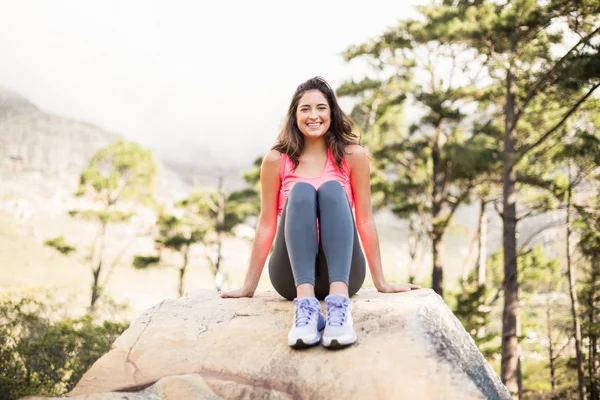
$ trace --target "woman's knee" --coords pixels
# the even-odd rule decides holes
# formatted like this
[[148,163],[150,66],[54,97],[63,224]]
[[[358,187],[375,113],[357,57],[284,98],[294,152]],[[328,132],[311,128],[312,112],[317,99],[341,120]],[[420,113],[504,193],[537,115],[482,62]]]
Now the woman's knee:
[[288,207],[312,205],[316,204],[316,189],[311,185],[307,183],[303,182],[299,182],[294,185],[289,194],[287,199]]
[[342,201],[348,202],[347,196],[341,184],[337,181],[327,181],[319,187],[319,189],[317,192],[317,197],[320,205],[321,203],[329,201],[335,203]]

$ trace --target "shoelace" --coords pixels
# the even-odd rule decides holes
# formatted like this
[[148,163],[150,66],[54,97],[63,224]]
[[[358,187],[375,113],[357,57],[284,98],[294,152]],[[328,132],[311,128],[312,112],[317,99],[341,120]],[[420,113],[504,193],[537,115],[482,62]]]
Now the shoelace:
[[346,317],[346,304],[341,301],[329,301],[327,304],[327,324],[333,326],[341,326],[344,324]]
[[314,313],[318,312],[318,310],[311,306],[309,302],[305,301],[296,301],[296,306],[295,327],[299,327],[307,325],[310,321]]

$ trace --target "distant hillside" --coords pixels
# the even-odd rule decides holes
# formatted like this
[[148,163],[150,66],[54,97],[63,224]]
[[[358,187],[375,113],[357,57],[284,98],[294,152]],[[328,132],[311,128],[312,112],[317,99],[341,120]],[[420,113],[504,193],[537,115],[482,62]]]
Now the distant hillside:
[[[91,124],[66,118],[44,112],[21,95],[5,88],[0,87],[0,173],[13,181],[21,173],[38,173],[45,179],[55,180],[57,186],[71,187],[77,183],[78,176],[96,150],[109,144],[121,136]],[[176,173],[159,161],[159,175],[157,187],[159,197],[168,197],[185,193],[190,186]]]
[[71,120],[43,112],[37,107],[21,96],[4,88],[0,88],[0,168],[4,170],[21,171],[37,171],[49,173],[74,172],[79,172],[97,149],[117,139],[118,135],[103,130],[93,125],[78,121]]

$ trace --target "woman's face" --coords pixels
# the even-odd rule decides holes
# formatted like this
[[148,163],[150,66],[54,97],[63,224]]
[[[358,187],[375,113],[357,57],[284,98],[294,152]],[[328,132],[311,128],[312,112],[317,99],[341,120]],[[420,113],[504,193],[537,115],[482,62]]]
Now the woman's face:
[[318,90],[309,90],[303,94],[299,101],[296,113],[297,124],[299,129],[306,138],[318,138],[324,136],[329,129],[331,121],[331,111],[327,100],[323,93]]

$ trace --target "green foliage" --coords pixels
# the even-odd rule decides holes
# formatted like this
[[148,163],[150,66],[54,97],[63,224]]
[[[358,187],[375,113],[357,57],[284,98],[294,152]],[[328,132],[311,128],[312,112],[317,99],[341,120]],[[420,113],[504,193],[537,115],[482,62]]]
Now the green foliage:
[[90,314],[74,319],[68,318],[55,320],[48,317],[50,311],[47,305],[30,298],[23,298],[19,300],[11,300],[4,298],[0,300],[0,341],[3,345],[0,349],[0,399],[15,400],[27,395],[40,395],[57,396],[72,390],[83,374],[98,358],[108,351],[116,338],[128,327],[128,323],[105,321],[98,324]]
[[253,165],[251,169],[242,173],[242,177],[248,186],[254,189],[260,189],[260,170],[263,160],[263,156],[254,159]]
[[[572,334],[572,323],[567,295],[564,291],[565,281],[560,261],[556,259],[547,259],[543,246],[539,245],[534,247],[522,249],[517,260],[519,270],[520,298],[524,305],[522,312],[522,332],[519,338],[524,354],[524,385],[527,390],[549,390],[549,346],[553,345],[553,354],[556,371],[557,384],[568,385],[572,383],[569,373],[569,347],[565,346]],[[488,290],[494,292],[493,298],[499,299],[503,289],[503,265],[502,252],[498,251],[491,256],[488,263]],[[534,362],[535,357],[542,357],[543,361]],[[535,368],[544,368],[539,371]]]
[[[560,293],[562,278],[558,262],[546,259],[541,248],[523,249],[516,255],[517,222],[527,217],[555,210],[563,205],[567,194],[580,183],[589,184],[589,177],[597,173],[599,141],[592,120],[598,118],[598,101],[593,94],[600,85],[600,3],[596,0],[571,1],[549,0],[490,1],[486,0],[461,1],[441,0],[417,8],[419,19],[401,21],[377,37],[349,48],[342,54],[346,60],[365,59],[373,68],[373,77],[347,83],[337,93],[358,99],[360,106],[354,109],[355,119],[363,130],[372,128],[378,117],[375,100],[382,97],[410,99],[422,107],[423,117],[405,132],[388,140],[374,141],[375,169],[372,192],[385,195],[383,201],[401,218],[428,217],[429,233],[442,234],[448,225],[455,205],[467,200],[471,186],[486,183],[485,190],[477,190],[477,195],[485,198],[494,192],[494,183],[502,183],[507,193],[516,192],[508,197],[502,213],[508,230],[503,234],[508,258],[492,257],[490,289],[502,297],[503,282],[508,282],[503,322],[505,339],[514,338],[520,327],[519,314],[525,308],[516,303],[519,286],[512,284],[516,279],[521,285],[521,300],[528,303]],[[465,325],[483,323],[477,311],[485,296],[474,287],[463,292],[458,312],[474,318]],[[581,229],[581,252],[597,259],[597,236],[592,229]],[[519,349],[507,340],[503,360],[517,366]],[[501,371],[511,390],[517,389],[518,368]],[[522,320],[540,318],[537,310],[526,312]],[[456,85],[451,79],[455,71],[464,74],[462,82]],[[577,212],[590,214],[590,206],[576,205]],[[513,215],[516,207],[523,215]],[[571,166],[576,166],[574,175],[570,174]],[[501,176],[502,166],[509,173]]]
[[461,322],[466,331],[472,336],[475,342],[485,357],[489,359],[499,353],[499,344],[497,343],[498,332],[489,330],[491,319],[490,311],[494,305],[495,300],[490,296],[491,292],[486,286],[478,286],[476,276],[472,273],[467,282],[464,283],[456,295],[456,304],[453,311],[455,315]]
[[580,250],[583,255],[589,258],[598,258],[600,255],[600,226],[592,220],[581,218],[576,221],[575,226],[582,233],[578,245]]
[[147,256],[135,255],[132,263],[135,269],[145,269],[153,265],[160,263],[161,257],[159,256]]
[[162,212],[159,216],[158,222],[159,236],[156,240],[156,244],[159,249],[168,249],[174,251],[180,251],[192,245],[203,241],[207,233],[207,227],[208,223],[200,213],[190,203],[180,202],[176,207],[179,212],[180,216],[169,214]]
[[71,210],[68,212],[71,217],[87,221],[95,221],[103,223],[127,222],[136,214],[132,212],[127,212],[120,210],[114,210]]
[[51,247],[55,249],[59,252],[64,255],[68,255],[75,251],[76,248],[66,243],[63,236],[58,236],[44,241],[44,245]]
[[154,192],[154,183],[156,175],[156,167],[151,150],[146,149],[134,142],[128,142],[120,139],[107,147],[99,150],[93,156],[88,167],[81,174],[79,188],[77,192],[78,196],[88,195],[93,199],[110,206],[121,200],[130,200],[138,202],[150,202]]
[[164,264],[165,260],[165,252],[180,254],[184,262],[179,266],[180,272],[179,294],[182,295],[184,275],[188,264],[188,254],[192,246],[199,243],[204,243],[210,228],[210,222],[206,216],[206,203],[202,197],[194,193],[187,198],[176,203],[174,208],[170,213],[164,209],[160,210],[157,223],[158,230],[155,240],[156,255],[135,255],[133,261],[133,266],[137,269],[145,269],[149,267]]
[[[600,177],[595,183],[595,189],[587,204],[582,204],[577,208],[580,216],[573,224],[579,236],[577,246],[584,259],[581,265],[581,272],[579,292],[579,297],[581,305],[582,334],[591,343],[597,343],[600,336],[600,319],[598,315],[600,300]],[[589,345],[586,357],[590,365],[598,365],[600,361],[600,356],[594,346]],[[595,375],[589,376],[588,386],[594,385],[596,391],[600,390],[600,382],[597,371]]]
[[[186,199],[181,202],[181,206],[194,206],[200,216],[201,214],[206,220],[212,231],[219,232],[231,233],[236,226],[244,222],[247,217],[255,213],[255,205],[248,201],[250,198],[254,197],[255,193],[252,189],[230,193],[229,194],[213,190],[199,190],[193,193]],[[223,211],[223,222],[219,223],[219,215]]]
[[518,265],[520,269],[521,289],[526,293],[548,293],[559,290],[562,279],[561,262],[557,259],[548,260],[541,245],[539,245],[525,251],[518,259]]
[[[521,249],[520,254],[517,259],[519,271],[520,284],[522,291],[526,296],[529,293],[548,293],[558,290],[561,283],[562,274],[560,261],[557,259],[552,259],[548,260],[545,254],[543,246],[538,245],[531,248]],[[501,249],[490,256],[488,263],[488,276],[489,286],[502,290],[503,280],[503,260]]]
[[527,390],[536,392],[543,391],[551,391],[551,386],[549,378],[550,374],[548,360],[529,360],[523,363],[523,367],[522,371],[523,375],[523,380],[526,382],[525,386]]
[[[86,248],[84,259],[90,264],[92,275],[90,310],[93,310],[106,285],[109,274],[105,274],[105,281],[100,283],[100,278],[105,261],[105,249],[107,226],[112,223],[122,223],[130,221],[135,214],[134,210],[123,210],[124,204],[135,207],[140,204],[148,204],[153,202],[154,188],[156,176],[156,167],[151,150],[145,149],[137,143],[129,142],[120,139],[112,144],[97,151],[92,157],[87,168],[81,172],[79,187],[75,195],[85,197],[94,203],[90,209],[76,210],[69,211],[69,215],[76,219],[98,223],[98,234],[91,246],[91,252]],[[78,249],[65,243],[61,237],[46,240],[45,244],[54,248],[64,255],[76,255]],[[113,266],[117,264],[124,251],[118,251],[116,258],[112,260]],[[137,260],[139,266],[141,261]]]
[[[351,114],[366,136],[366,142],[373,154],[372,183],[374,208],[387,207],[400,218],[420,221],[433,246],[433,264],[441,270],[444,264],[437,246],[451,223],[456,209],[468,200],[475,186],[483,182],[498,178],[500,155],[499,135],[491,135],[499,130],[479,106],[487,91],[474,77],[477,73],[476,68],[481,66],[482,60],[477,58],[474,50],[467,49],[463,43],[453,43],[443,39],[451,30],[462,29],[462,25],[447,26],[452,17],[446,16],[455,6],[437,4],[418,8],[423,18],[400,21],[397,26],[388,29],[381,35],[362,44],[351,46],[342,54],[348,62],[358,58],[365,60],[372,66],[372,75],[360,81],[346,81],[337,91],[338,95],[352,97],[358,101]],[[423,115],[407,129],[401,125],[402,110],[405,103],[415,105]],[[442,290],[441,274],[434,271],[434,288]],[[481,119],[476,113],[482,113]]]
[[[192,246],[201,243],[206,247],[216,253],[214,257],[207,253],[207,258],[210,264],[215,279],[220,272],[220,264],[222,256],[220,243],[223,235],[231,235],[236,227],[245,221],[250,216],[257,214],[258,202],[258,190],[252,187],[231,193],[226,193],[222,188],[222,179],[217,190],[209,189],[197,189],[190,193],[186,198],[176,202],[173,210],[162,209],[159,213],[159,218],[157,223],[158,231],[155,240],[156,255],[139,255],[134,257],[133,264],[135,268],[142,269],[154,265],[166,264],[164,252],[178,253],[184,261],[179,266],[179,294],[183,296],[183,282],[189,260],[188,255]],[[257,185],[258,174],[251,170],[246,180]]]

